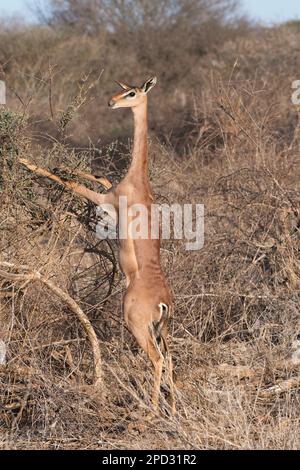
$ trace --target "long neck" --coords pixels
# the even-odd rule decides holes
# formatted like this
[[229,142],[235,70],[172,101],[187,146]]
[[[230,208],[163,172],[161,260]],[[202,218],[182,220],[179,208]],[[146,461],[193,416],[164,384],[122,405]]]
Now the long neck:
[[134,139],[132,155],[132,161],[129,170],[130,175],[137,178],[144,178],[148,179],[148,144],[147,140],[148,136],[147,111],[147,100],[138,106],[134,108],[132,108],[134,117]]

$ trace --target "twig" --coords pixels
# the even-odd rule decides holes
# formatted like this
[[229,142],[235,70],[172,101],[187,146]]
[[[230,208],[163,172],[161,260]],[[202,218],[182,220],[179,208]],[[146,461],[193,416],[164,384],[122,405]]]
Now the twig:
[[[258,366],[254,367],[241,365],[231,365],[224,363],[210,369],[213,371],[218,371],[225,374],[240,378],[251,377],[255,377],[263,374],[265,370],[265,366]],[[299,364],[294,362],[293,361],[292,357],[285,359],[280,359],[272,362],[273,367],[277,369],[283,371],[290,370],[295,370],[299,369]]]
[[296,377],[293,377],[289,379],[279,382],[265,390],[263,390],[259,392],[259,396],[263,398],[267,398],[272,397],[285,392],[289,390],[296,389],[300,388],[300,376]]
[[53,99],[52,92],[52,88],[53,74],[52,76],[53,68],[56,66],[52,67],[51,68],[50,62],[49,60],[48,68],[49,72],[48,87],[49,109],[50,107],[51,120],[54,121],[54,115],[53,104],[52,97]]
[[278,298],[278,296],[263,295],[255,294],[250,294],[242,293],[231,291],[226,291],[219,294],[218,293],[204,292],[196,294],[186,294],[178,296],[176,297],[180,299],[187,298],[201,298],[206,297],[217,298],[224,297],[224,295],[228,295],[238,297],[249,299],[263,299]]

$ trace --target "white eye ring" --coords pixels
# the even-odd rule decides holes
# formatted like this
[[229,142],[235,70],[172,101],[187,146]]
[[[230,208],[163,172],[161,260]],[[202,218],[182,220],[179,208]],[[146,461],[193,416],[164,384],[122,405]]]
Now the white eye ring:
[[136,93],[132,91],[133,92],[131,92],[125,97],[130,98],[134,98],[136,95]]

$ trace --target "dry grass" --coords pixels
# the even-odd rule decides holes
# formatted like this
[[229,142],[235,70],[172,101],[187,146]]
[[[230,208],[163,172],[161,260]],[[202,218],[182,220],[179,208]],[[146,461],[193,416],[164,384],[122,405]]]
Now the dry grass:
[[[8,346],[8,363],[0,369],[1,390],[0,440],[2,448],[47,448],[148,449],[152,448],[235,449],[299,449],[299,341],[299,219],[299,149],[298,110],[290,104],[291,81],[297,77],[293,56],[298,38],[298,31],[278,29],[225,44],[223,48],[200,59],[202,89],[188,99],[193,103],[180,127],[162,139],[161,132],[151,137],[151,178],[159,201],[205,203],[205,245],[200,252],[185,252],[183,243],[177,241],[163,242],[163,263],[175,293],[175,316],[171,331],[177,390],[178,414],[170,419],[166,400],[161,398],[162,415],[150,422],[143,420],[148,408],[151,383],[150,365],[136,348],[123,322],[121,308],[122,278],[116,266],[116,246],[95,238],[93,208],[48,182],[34,176],[18,164],[18,157],[29,158],[42,166],[61,164],[86,169],[95,155],[94,147],[76,151],[62,140],[48,141],[47,149],[32,137],[31,115],[2,110],[0,117],[1,163],[0,260],[29,266],[70,294],[92,322],[101,346],[105,388],[100,391],[93,386],[93,362],[91,348],[81,325],[61,299],[53,295],[45,285],[1,280],[0,314]],[[121,176],[129,153],[113,146],[99,154],[100,168],[107,169],[116,182]]]

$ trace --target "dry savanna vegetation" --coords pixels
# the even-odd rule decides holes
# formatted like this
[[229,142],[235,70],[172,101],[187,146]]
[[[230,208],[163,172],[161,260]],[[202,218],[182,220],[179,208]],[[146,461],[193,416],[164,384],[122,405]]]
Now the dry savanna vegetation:
[[[295,449],[299,448],[300,325],[299,310],[300,272],[299,262],[300,196],[299,178],[300,136],[299,107],[291,103],[292,81],[300,79],[299,22],[268,28],[252,24],[239,15],[234,2],[222,0],[106,1],[52,1],[42,4],[36,25],[0,22],[0,78],[7,84],[7,104],[0,107],[0,314],[2,340],[7,344],[6,364],[0,365],[0,448],[5,449]],[[107,100],[116,89],[113,79],[141,84],[146,77],[155,73],[159,80],[149,99],[151,179],[157,201],[171,203],[201,203],[205,205],[205,245],[200,251],[185,251],[185,240],[162,241],[162,262],[175,295],[175,311],[170,340],[175,366],[177,415],[168,415],[167,388],[161,397],[161,413],[145,421],[150,408],[149,394],[152,384],[151,366],[125,327],[121,309],[121,297],[125,285],[117,263],[117,242],[96,238],[97,217],[94,206],[74,196],[60,186],[30,171],[20,160],[25,159],[60,176],[81,181],[80,171],[107,177],[114,186],[125,173],[129,163],[133,121],[128,110],[108,111]],[[86,182],[92,189],[105,190],[97,181]]]

